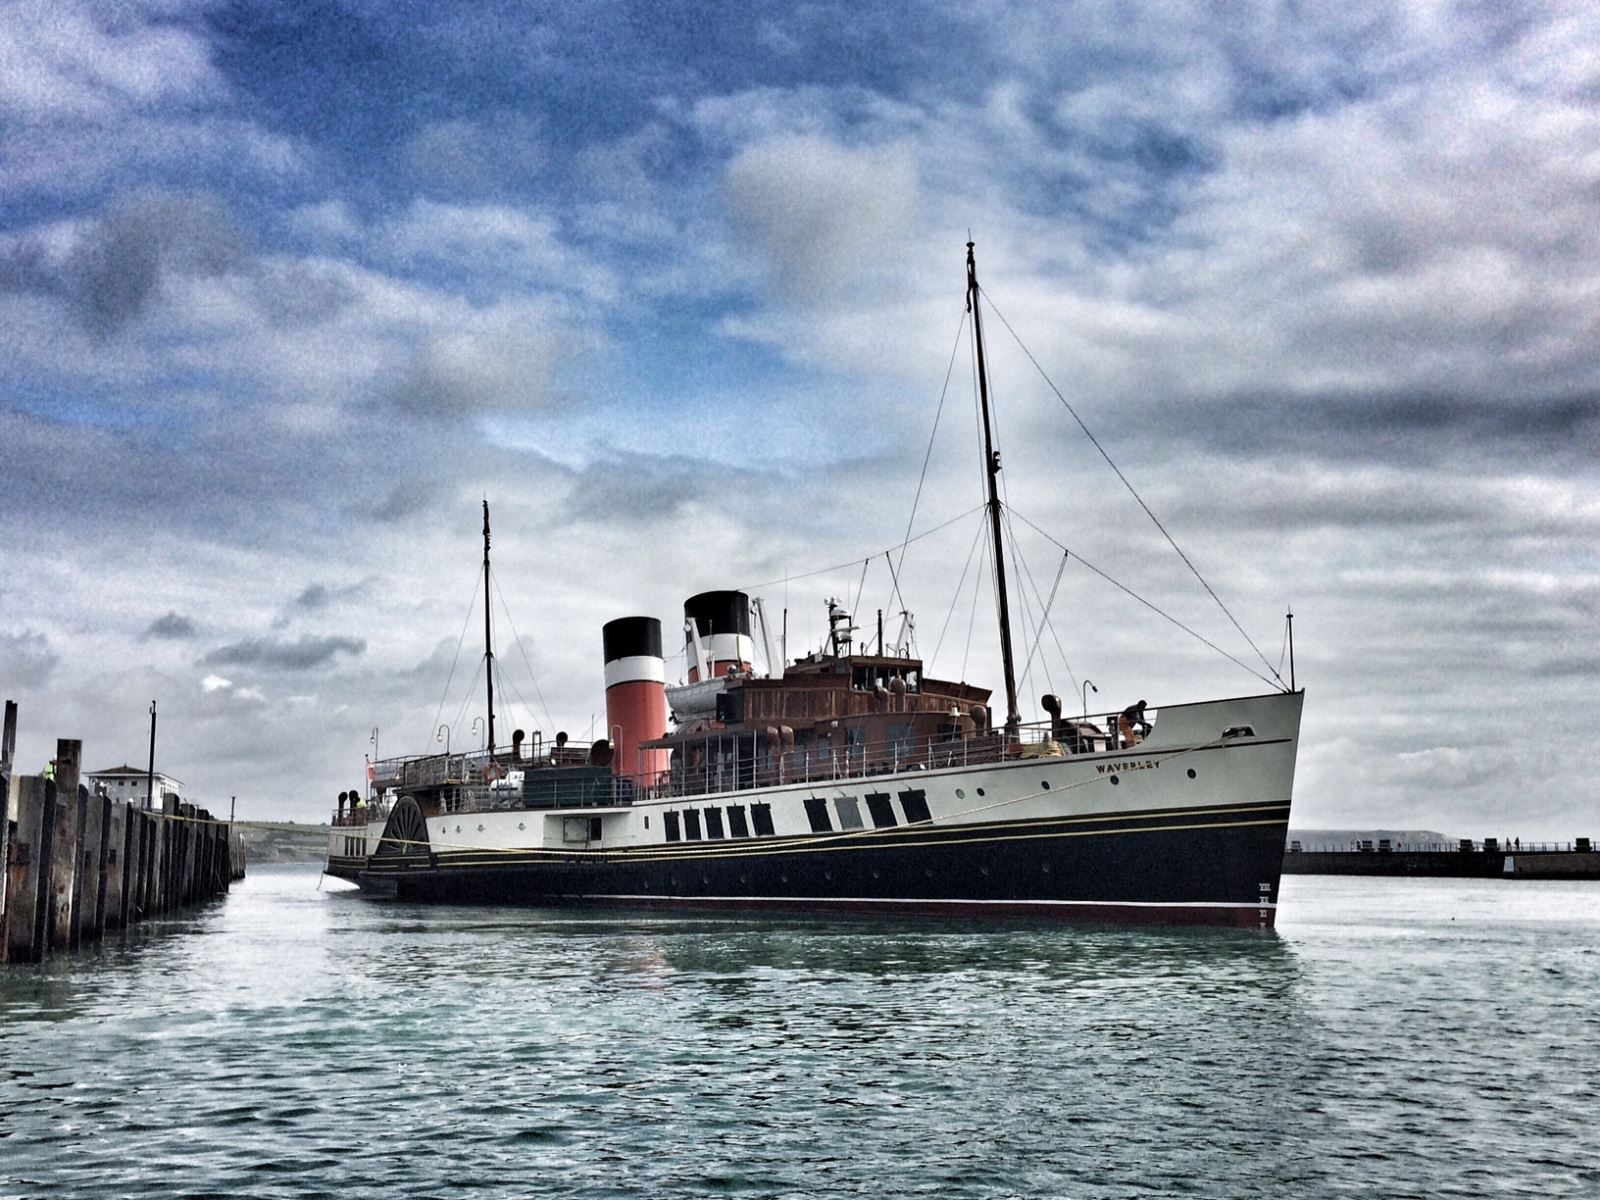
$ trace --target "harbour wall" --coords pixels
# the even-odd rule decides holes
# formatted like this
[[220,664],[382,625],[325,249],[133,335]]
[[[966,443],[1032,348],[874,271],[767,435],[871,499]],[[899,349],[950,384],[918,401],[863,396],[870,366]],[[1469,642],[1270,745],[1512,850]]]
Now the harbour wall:
[[49,951],[71,950],[147,919],[226,894],[232,881],[244,876],[244,844],[227,822],[213,819],[209,813],[168,793],[159,808],[145,809],[92,791],[80,782],[81,741],[58,739],[54,776],[11,776],[17,706],[7,701],[3,737],[0,741],[0,796],[10,798],[0,826],[0,962],[40,962]]
[[1464,843],[1462,849],[1340,848],[1295,849],[1293,845],[1284,853],[1283,873],[1292,874],[1589,880],[1600,880],[1600,853],[1590,848],[1586,838],[1566,847],[1506,848],[1493,843]]

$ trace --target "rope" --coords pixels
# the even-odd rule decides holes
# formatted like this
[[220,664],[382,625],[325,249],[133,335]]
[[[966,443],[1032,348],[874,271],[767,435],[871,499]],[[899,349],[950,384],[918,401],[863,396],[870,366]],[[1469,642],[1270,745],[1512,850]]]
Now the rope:
[[[853,567],[856,563],[870,560],[895,548],[893,546],[876,550],[864,560],[855,558],[824,568],[811,571],[803,574],[791,575],[758,583],[741,585],[737,590],[746,591],[757,591],[763,588],[837,572],[847,567]],[[926,538],[972,515],[972,513],[983,509],[981,505],[974,509],[965,511],[908,539],[903,545]]]
[[522,657],[549,727],[553,730],[555,725],[529,660],[522,640],[512,620],[510,609],[495,578],[493,582],[496,593],[500,600],[507,623],[512,629],[518,650]]
[[[960,319],[939,400],[910,514],[908,518],[905,537],[900,546],[900,567],[903,567],[905,553],[911,539],[910,535],[926,478],[942,413],[948,394],[950,382],[966,323],[965,309]],[[903,597],[900,597],[898,585],[898,569],[891,563],[891,576],[894,583],[894,595],[900,599],[901,609],[905,607]]]
[[465,636],[472,619],[478,587],[478,576],[475,571],[474,576],[475,582],[473,592],[467,607],[467,617],[464,623],[450,670],[438,707],[432,728],[428,732],[429,737],[435,736],[440,723],[439,719],[448,696],[448,690],[458,663]]
[[[1085,559],[1081,554],[1071,554],[1072,560],[1088,569],[1158,615],[1270,686],[1276,686],[1285,691],[1281,678],[1275,681],[1268,678],[1161,609]],[[1070,553],[1067,548],[1038,526],[1020,513],[1014,513],[1017,518],[1065,552]]]
[[[1273,671],[1272,665],[1240,625],[1236,619],[1146,503],[1062,393],[986,293],[982,292],[983,298],[989,302],[992,310],[1088,439],[1169,544],[1269,671]],[[1281,677],[1277,682],[1282,687]]]

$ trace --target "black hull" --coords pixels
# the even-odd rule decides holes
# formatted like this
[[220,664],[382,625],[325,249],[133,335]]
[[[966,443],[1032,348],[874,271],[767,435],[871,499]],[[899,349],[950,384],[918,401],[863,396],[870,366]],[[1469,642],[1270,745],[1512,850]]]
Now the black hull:
[[329,873],[410,900],[550,905],[568,903],[841,913],[865,911],[1268,928],[1273,925],[1289,805],[1285,802],[1212,809],[945,827],[934,826],[826,837],[692,842],[613,853],[486,852],[471,851],[395,854],[365,859],[331,859]]

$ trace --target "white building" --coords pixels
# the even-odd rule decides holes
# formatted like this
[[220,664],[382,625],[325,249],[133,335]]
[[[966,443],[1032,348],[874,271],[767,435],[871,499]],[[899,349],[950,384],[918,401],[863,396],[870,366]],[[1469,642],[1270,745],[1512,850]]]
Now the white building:
[[160,808],[162,796],[168,792],[181,795],[183,786],[181,781],[158,771],[154,775],[152,792],[150,788],[150,775],[146,769],[125,765],[111,769],[91,772],[84,774],[84,782],[93,790],[96,784],[102,784],[113,801],[131,802],[142,807],[148,794],[153,796],[153,805]]

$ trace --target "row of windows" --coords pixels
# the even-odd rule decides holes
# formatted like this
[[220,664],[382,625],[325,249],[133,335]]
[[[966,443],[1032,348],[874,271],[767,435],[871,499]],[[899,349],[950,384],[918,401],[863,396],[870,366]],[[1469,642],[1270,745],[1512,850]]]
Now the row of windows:
[[[748,818],[745,804],[663,812],[665,840],[669,842],[751,837],[775,835],[770,803],[755,803],[748,806]],[[857,796],[834,797],[832,813],[826,797],[809,797],[804,802],[812,833],[834,832],[833,816],[837,815],[837,829],[845,831],[866,828]],[[873,828],[894,828],[898,823],[889,793],[870,793],[864,796]],[[910,789],[898,793],[905,823],[913,824],[931,819],[924,789]]]

